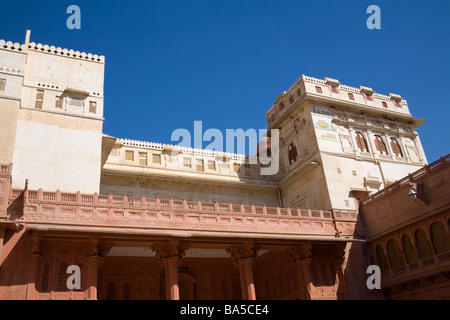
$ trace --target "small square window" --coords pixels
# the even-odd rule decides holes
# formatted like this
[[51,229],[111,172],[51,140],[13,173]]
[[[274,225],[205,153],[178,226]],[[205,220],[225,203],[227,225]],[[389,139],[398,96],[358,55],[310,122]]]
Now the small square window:
[[289,99],[290,103],[292,104],[294,101],[294,96],[291,95]]
[[55,104],[55,108],[60,109],[62,109],[63,105],[63,100],[61,96],[56,96]]
[[216,164],[214,160],[208,160],[208,169],[211,170],[216,170]]
[[278,107],[279,107],[279,109],[280,111],[284,109],[285,105],[284,102],[281,102]]
[[5,92],[6,84],[6,79],[0,78],[0,92]]
[[152,162],[155,164],[161,164],[161,155],[159,154],[153,154],[152,157]]
[[300,87],[297,91],[297,96],[300,97],[301,95],[301,91]]
[[44,94],[44,90],[42,90],[38,89],[36,93],[35,108],[40,109],[42,109],[43,103]]
[[298,160],[298,156],[297,149],[294,142],[293,142],[288,145],[288,157],[289,163],[290,165],[294,163],[294,162]]
[[384,108],[388,108],[388,106],[386,102],[384,101],[382,101],[382,105]]
[[203,159],[196,159],[196,170],[199,171],[204,171],[204,163]]
[[352,170],[352,174],[353,176],[357,176],[357,174],[355,170]]
[[146,166],[147,166],[147,153],[145,152],[139,152],[139,165]]
[[340,93],[339,92],[339,91],[338,87],[334,86],[331,86],[331,91],[336,94]]
[[337,173],[340,174],[342,173],[341,168],[337,168]]
[[320,86],[316,86],[315,89],[316,89],[316,93],[322,94],[322,88]]
[[93,113],[95,114],[96,112],[97,102],[91,101],[89,103],[89,113]]
[[125,159],[128,161],[134,161],[134,151],[126,150],[125,153]]
[[192,162],[191,158],[183,158],[183,163],[184,167],[189,168],[193,167],[192,166]]
[[348,97],[349,99],[354,101],[355,99],[353,94],[352,93],[348,93]]
[[368,94],[365,94],[366,100],[369,101],[373,101],[373,99],[372,95]]
[[401,108],[402,106],[400,102],[401,101],[395,101],[394,104],[395,102],[395,106]]
[[239,173],[241,165],[237,163],[234,163],[233,166],[234,172]]

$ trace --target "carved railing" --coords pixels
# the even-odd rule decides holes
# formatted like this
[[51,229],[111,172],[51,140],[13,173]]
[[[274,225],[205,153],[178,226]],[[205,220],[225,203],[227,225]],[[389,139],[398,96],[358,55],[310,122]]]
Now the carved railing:
[[382,285],[388,286],[406,281],[413,280],[418,278],[432,275],[441,272],[445,272],[444,266],[450,266],[450,252],[445,252],[447,253],[435,254],[427,258],[419,259],[410,263],[405,263],[404,265],[394,268],[390,268],[387,270],[383,271],[381,275]]
[[10,203],[23,193],[24,213],[17,216],[12,215],[10,220],[19,219],[23,223],[74,225],[89,227],[93,225],[105,227],[111,226],[118,227],[137,227],[158,229],[184,230],[226,232],[252,232],[260,234],[271,233],[281,237],[288,234],[297,236],[302,235],[309,235],[333,237],[345,236],[352,237],[354,233],[356,222],[356,213],[351,211],[330,211],[273,207],[238,204],[167,199],[90,194],[57,192],[48,192],[41,190],[15,190],[11,193]]
[[[46,192],[41,189],[37,190],[26,190],[14,189],[10,201],[14,200],[24,191],[24,197],[28,203],[38,202],[41,203],[47,203],[70,204],[84,206],[103,206],[121,208],[128,207],[146,209],[150,208],[152,209],[171,210],[175,209],[205,212],[228,213],[251,214],[267,215],[271,216],[304,217],[326,219],[332,219],[332,212],[330,211],[289,208],[272,207],[249,205],[226,203],[212,203],[208,202],[165,199],[154,198],[118,196],[93,194],[67,193],[58,191],[54,192]],[[354,212],[346,211],[336,211],[336,215],[343,218],[348,218],[352,219],[356,218]]]
[[370,204],[381,199],[390,194],[396,191],[402,187],[411,183],[417,182],[417,180],[425,177],[432,173],[433,173],[442,169],[450,164],[450,153],[444,157],[442,157],[438,160],[410,174],[404,178],[390,185],[367,198],[362,201],[362,205],[365,206]]

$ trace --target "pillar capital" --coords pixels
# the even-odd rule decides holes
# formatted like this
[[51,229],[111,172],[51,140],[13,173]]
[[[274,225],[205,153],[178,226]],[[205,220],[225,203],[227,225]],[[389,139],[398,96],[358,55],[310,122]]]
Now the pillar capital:
[[240,245],[235,245],[230,247],[226,249],[226,252],[230,254],[230,258],[232,259],[235,264],[238,263],[252,263],[257,256],[259,249],[260,248],[253,243],[255,242],[250,241]]
[[31,254],[33,255],[37,254],[38,256],[40,253],[40,249],[41,241],[43,238],[43,236],[41,232],[32,232],[31,236],[32,246]]
[[155,258],[159,261],[160,265],[164,268],[166,285],[166,298],[169,300],[179,300],[178,273],[178,267],[182,257],[185,255],[185,252],[189,245],[182,243],[177,239],[172,239],[167,242],[156,243],[150,248],[156,253]]
[[343,263],[345,259],[345,254],[346,242],[339,242],[335,244],[333,250],[334,257],[339,264],[343,264]]
[[240,245],[232,246],[226,249],[229,254],[235,265],[239,270],[241,286],[242,296],[243,300],[256,300],[256,295],[252,268],[255,259],[256,259],[259,247],[255,245],[253,241],[249,241]]
[[308,242],[302,243],[298,245],[289,248],[288,251],[292,261],[296,263],[308,263],[311,261],[312,255],[312,244],[309,240]]
[[155,256],[161,264],[170,263],[168,264],[178,263],[181,258],[185,255],[185,251],[187,250],[188,246],[187,244],[183,243],[176,239],[173,239],[166,243],[158,243],[154,244],[151,248],[156,254]]

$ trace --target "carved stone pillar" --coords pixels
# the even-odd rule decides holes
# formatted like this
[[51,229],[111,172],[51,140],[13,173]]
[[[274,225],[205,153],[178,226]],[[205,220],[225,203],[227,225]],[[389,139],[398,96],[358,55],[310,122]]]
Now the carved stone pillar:
[[288,251],[295,266],[299,283],[300,293],[300,300],[311,300],[312,282],[310,270],[310,264],[312,256],[312,242],[306,242],[294,247],[289,248]]
[[163,268],[165,273],[166,295],[166,300],[179,300],[180,298],[179,294],[178,277],[178,267],[180,263],[181,259],[185,254],[185,250],[187,249],[187,244],[182,244],[177,240],[172,240],[167,243],[159,243],[152,246],[152,250],[156,253],[156,257],[160,263]]
[[99,269],[109,252],[113,245],[112,243],[100,243],[100,237],[92,237],[90,240],[90,244],[88,257],[86,259],[87,264],[86,287],[86,299],[91,300],[98,300],[98,277]]
[[349,297],[348,289],[343,270],[343,266],[345,259],[345,250],[347,243],[345,242],[339,242],[341,243],[336,243],[334,249],[334,265],[336,269],[338,277],[338,282],[339,280],[338,286],[339,292],[345,297],[341,297],[346,299],[350,298]]
[[36,278],[37,270],[39,263],[41,259],[40,248],[41,241],[43,237],[41,233],[33,232],[31,235],[32,246],[30,263],[29,267],[29,271],[27,287],[26,300],[36,300],[37,296],[36,285]]
[[253,263],[256,258],[258,249],[252,242],[250,242],[240,246],[233,246],[225,250],[229,253],[235,265],[239,270],[240,280],[241,284],[242,298],[244,300],[256,300],[256,296],[254,280],[253,273]]
[[87,265],[87,269],[86,284],[87,282],[86,298],[89,300],[96,300],[98,299],[97,295],[98,279],[98,270],[101,258],[98,256],[91,256],[86,259]]

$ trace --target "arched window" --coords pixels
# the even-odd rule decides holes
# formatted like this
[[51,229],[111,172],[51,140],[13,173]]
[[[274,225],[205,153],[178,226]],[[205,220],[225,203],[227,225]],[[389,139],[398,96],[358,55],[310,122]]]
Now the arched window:
[[381,246],[382,245],[377,245],[376,247],[376,251],[377,261],[380,268],[382,272],[387,270],[389,269],[389,265],[387,259]]
[[403,157],[403,153],[402,152],[398,140],[394,138],[390,138],[391,144],[391,148],[393,153],[398,157]]
[[421,229],[417,229],[414,234],[417,248],[419,253],[420,258],[423,259],[433,256],[433,253],[432,248],[426,236],[425,231]]
[[436,254],[439,254],[444,253],[450,251],[450,241],[449,236],[446,232],[444,227],[442,223],[438,222],[434,222],[430,227],[431,238]]
[[407,262],[407,263],[411,263],[414,262],[418,260],[417,253],[408,235],[403,235],[402,240],[404,251]]
[[388,154],[387,151],[386,145],[383,140],[381,136],[377,135],[375,135],[374,144],[375,142],[375,147],[379,154],[386,155]]
[[41,292],[50,292],[49,287],[49,263],[45,263],[44,266],[41,281]]
[[57,279],[56,290],[57,292],[61,292],[68,291],[67,282],[68,277],[69,275],[67,273],[68,265],[65,261],[61,261],[63,262],[60,262],[57,275]]
[[294,142],[292,142],[288,147],[288,155],[289,163],[290,165],[294,163],[294,162],[298,160],[298,156],[297,149]]
[[368,152],[368,149],[366,141],[362,133],[360,132],[355,132],[355,138],[358,149],[363,152]]
[[109,282],[107,286],[106,299],[107,300],[117,300],[116,290],[116,286],[114,282]]
[[124,285],[123,294],[123,300],[130,300],[131,298],[130,285],[129,283],[125,283]]
[[387,242],[387,248],[389,260],[391,267],[394,268],[404,265],[404,261],[402,253],[400,249],[399,248],[397,241],[393,239],[392,239]]

